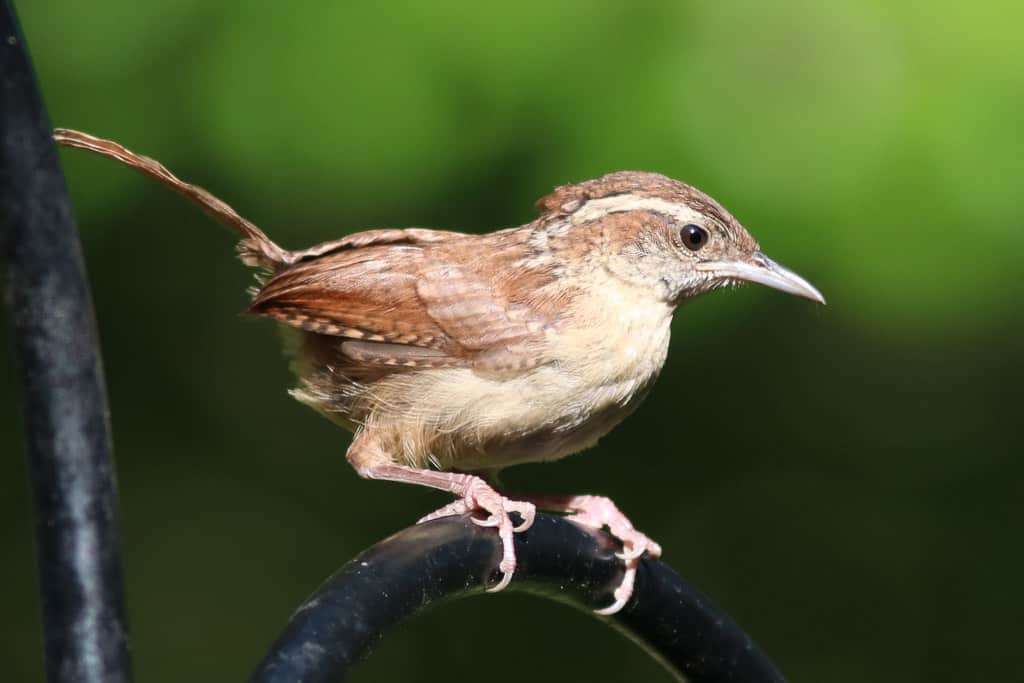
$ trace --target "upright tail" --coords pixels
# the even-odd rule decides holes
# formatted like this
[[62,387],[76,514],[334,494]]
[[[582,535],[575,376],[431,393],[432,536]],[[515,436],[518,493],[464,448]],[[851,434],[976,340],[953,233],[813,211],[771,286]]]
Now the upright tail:
[[180,180],[157,161],[134,153],[117,143],[74,130],[58,128],[54,133],[54,140],[66,146],[84,149],[121,162],[157,180],[196,203],[208,214],[242,236],[237,248],[240,258],[246,265],[275,271],[295,260],[295,255],[277,245],[267,237],[261,229],[241,216],[230,206],[203,188]]

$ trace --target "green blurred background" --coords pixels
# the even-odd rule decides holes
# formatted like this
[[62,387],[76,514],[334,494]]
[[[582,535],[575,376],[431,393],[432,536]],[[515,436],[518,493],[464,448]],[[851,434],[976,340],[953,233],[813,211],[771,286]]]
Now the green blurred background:
[[[529,221],[533,202],[555,185],[619,169],[651,169],[694,183],[730,207],[772,256],[812,280],[830,300],[825,309],[755,286],[708,295],[677,314],[669,363],[647,404],[594,450],[558,464],[511,469],[506,478],[519,489],[607,493],[665,548],[665,558],[743,624],[793,681],[999,681],[1019,675],[1022,549],[1020,409],[1024,364],[1022,324],[1024,7],[1020,2],[579,2],[257,3],[199,0],[20,2],[21,16],[54,123],[113,138],[216,192],[287,247],[300,247],[364,228],[415,225],[482,231]],[[300,600],[346,559],[444,501],[435,493],[358,479],[342,458],[349,436],[285,395],[291,381],[273,323],[239,318],[253,276],[233,259],[232,236],[164,188],[106,160],[73,151],[62,153],[92,279],[111,394],[134,666],[139,681],[240,680],[249,673]],[[669,679],[644,653],[593,619],[535,598],[508,594],[450,604],[395,631],[363,667],[362,681],[524,681]],[[26,470],[10,362],[0,363],[0,657],[9,681],[41,679],[41,640]]]

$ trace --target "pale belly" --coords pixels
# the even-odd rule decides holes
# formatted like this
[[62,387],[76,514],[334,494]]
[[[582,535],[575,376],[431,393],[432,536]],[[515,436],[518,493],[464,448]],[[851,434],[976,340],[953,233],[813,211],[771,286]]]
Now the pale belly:
[[304,384],[292,395],[348,429],[362,428],[373,433],[381,448],[399,462],[416,467],[468,470],[495,470],[521,463],[554,460],[591,447],[637,408],[652,386],[664,364],[668,348],[673,307],[645,296],[644,292],[605,281],[593,285],[600,296],[588,297],[573,313],[588,323],[549,333],[543,364],[517,375],[496,376],[470,367],[436,368],[389,374],[364,382],[353,382],[315,364],[303,372]]
[[550,362],[516,377],[490,377],[468,368],[453,368],[394,379],[395,385],[377,387],[394,399],[383,401],[396,407],[372,417],[376,433],[389,433],[391,446],[410,465],[466,470],[498,469],[520,463],[555,460],[590,447],[634,411],[652,387],[664,363],[668,347],[672,309],[663,303],[647,302],[602,300],[600,314],[608,320],[584,327],[585,333],[551,338],[551,347],[557,351]]

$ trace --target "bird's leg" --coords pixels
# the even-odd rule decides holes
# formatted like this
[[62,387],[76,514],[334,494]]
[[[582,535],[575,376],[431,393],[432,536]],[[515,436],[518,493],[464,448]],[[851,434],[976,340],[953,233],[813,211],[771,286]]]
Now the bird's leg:
[[[394,463],[390,458],[383,459],[380,452],[368,445],[368,440],[362,438],[362,434],[354,440],[347,457],[361,477],[419,485],[446,491],[458,497],[455,501],[420,519],[420,523],[443,517],[483,511],[488,515],[482,519],[473,517],[472,521],[481,526],[497,528],[502,545],[502,558],[498,569],[504,574],[500,582],[487,590],[492,593],[504,589],[512,579],[516,566],[513,533],[527,530],[533,524],[536,507],[530,502],[512,500],[500,494],[481,477],[464,473],[444,472],[411,467]],[[510,516],[511,511],[520,514],[521,522],[518,526],[514,524]]]
[[639,559],[645,552],[652,558],[658,558],[661,554],[661,547],[644,534],[636,530],[630,521],[609,498],[599,496],[580,495],[576,496],[524,496],[538,508],[569,514],[572,520],[596,529],[607,527],[611,534],[623,543],[623,551],[616,555],[625,561],[626,570],[621,583],[614,593],[615,600],[610,606],[596,611],[600,614],[611,615],[621,610],[632,595]]
[[[446,491],[458,497],[455,501],[421,518],[420,523],[443,517],[481,511],[488,514],[482,519],[474,517],[472,521],[481,526],[497,528],[502,544],[502,558],[498,568],[503,574],[501,581],[487,590],[492,593],[502,590],[509,584],[515,571],[516,561],[512,533],[524,531],[532,525],[535,517],[535,506],[529,502],[511,500],[497,492],[483,479],[475,475],[419,469],[397,464],[383,464],[359,470],[360,475],[369,479],[377,479],[421,485]],[[515,526],[510,516],[510,512],[517,512],[523,521]]]

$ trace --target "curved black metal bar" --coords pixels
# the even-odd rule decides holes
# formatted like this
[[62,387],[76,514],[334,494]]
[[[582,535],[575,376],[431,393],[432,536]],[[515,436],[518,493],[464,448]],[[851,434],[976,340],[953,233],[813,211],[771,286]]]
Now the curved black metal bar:
[[[390,627],[442,601],[482,593],[485,580],[494,583],[500,551],[497,534],[462,517],[442,519],[405,529],[361,553],[322,585],[295,613],[250,680],[254,683],[281,683],[300,680],[309,683],[341,682]],[[782,683],[785,679],[768,658],[735,623],[700,592],[660,561],[642,560],[633,599],[609,622],[661,661],[676,676],[691,683],[742,681],[746,683]],[[515,535],[519,568],[508,589],[541,594],[588,612],[611,603],[611,592],[622,578],[622,562],[613,556],[618,547],[607,535],[587,529],[560,517],[539,514],[532,529]]]
[[121,682],[131,679],[125,622],[116,499],[106,398],[91,299],[72,211],[51,134],[50,125],[11,1],[4,0],[0,13],[0,261],[5,301],[13,332],[33,493],[48,680],[80,683]]

